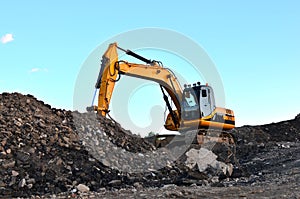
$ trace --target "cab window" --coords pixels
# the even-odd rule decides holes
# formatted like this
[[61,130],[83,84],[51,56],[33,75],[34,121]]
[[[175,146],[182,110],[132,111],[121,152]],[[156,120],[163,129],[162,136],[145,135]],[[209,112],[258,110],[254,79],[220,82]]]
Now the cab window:
[[184,98],[184,104],[188,106],[193,106],[197,105],[197,101],[194,95],[194,94],[189,91],[185,91]]
[[205,89],[203,90],[201,90],[202,97],[207,97],[207,90]]

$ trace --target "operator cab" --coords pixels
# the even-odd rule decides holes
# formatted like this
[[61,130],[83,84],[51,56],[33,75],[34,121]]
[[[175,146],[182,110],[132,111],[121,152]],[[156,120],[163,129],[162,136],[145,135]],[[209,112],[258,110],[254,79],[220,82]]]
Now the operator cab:
[[196,83],[198,84],[193,84],[193,86],[189,85],[185,85],[183,92],[182,112],[182,116],[184,120],[190,120],[197,119],[210,115],[216,107],[215,102],[213,90],[210,86],[206,85],[200,85],[200,82]]

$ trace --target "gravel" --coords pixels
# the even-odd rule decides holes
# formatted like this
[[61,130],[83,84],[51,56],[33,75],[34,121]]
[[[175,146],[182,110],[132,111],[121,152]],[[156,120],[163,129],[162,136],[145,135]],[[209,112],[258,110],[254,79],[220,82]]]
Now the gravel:
[[[185,164],[187,158],[184,154],[186,148],[177,147],[171,150],[166,148],[158,149],[144,139],[124,129],[115,121],[89,113],[82,113],[53,108],[30,95],[24,95],[17,93],[1,93],[0,98],[0,198],[18,197],[63,198],[67,197],[96,198],[113,198],[117,197],[136,198],[178,198],[198,198],[202,196],[210,198],[253,197],[272,197],[276,198],[289,197],[299,197],[300,167],[300,113],[295,119],[261,126],[246,126],[237,128],[232,131],[236,144],[235,161],[231,162],[233,166],[233,172],[231,176],[222,174],[219,169],[209,166],[201,173],[196,165],[190,169]],[[216,145],[213,151],[218,157],[216,163],[222,160],[220,146]]]

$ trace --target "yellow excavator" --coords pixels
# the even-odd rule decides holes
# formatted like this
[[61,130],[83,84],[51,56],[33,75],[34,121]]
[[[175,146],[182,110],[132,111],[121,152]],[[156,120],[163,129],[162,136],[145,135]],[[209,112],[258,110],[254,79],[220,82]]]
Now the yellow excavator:
[[[123,75],[149,80],[157,83],[160,87],[169,112],[166,119],[164,127],[168,130],[173,131],[186,132],[190,130],[198,130],[197,137],[197,143],[202,144],[205,139],[212,140],[218,142],[223,142],[232,143],[233,139],[226,132],[235,127],[235,118],[232,110],[218,107],[216,107],[213,89],[207,84],[203,85],[199,82],[192,85],[184,85],[184,89],[183,89],[174,73],[169,69],[164,67],[160,61],[150,60],[139,55],[130,50],[126,50],[118,46],[117,43],[111,43],[102,57],[102,61],[99,75],[96,83],[95,88],[99,89],[98,102],[98,106],[87,107],[87,111],[95,111],[102,116],[106,116],[109,111],[109,106],[113,93],[115,84],[119,79]],[[132,56],[146,63],[144,64],[130,63],[126,61],[119,60],[117,50],[123,51],[128,55]],[[221,132],[225,132],[217,137],[210,137],[206,135],[207,129],[217,129]],[[169,95],[172,101],[175,106],[176,110],[173,110],[167,94]]]

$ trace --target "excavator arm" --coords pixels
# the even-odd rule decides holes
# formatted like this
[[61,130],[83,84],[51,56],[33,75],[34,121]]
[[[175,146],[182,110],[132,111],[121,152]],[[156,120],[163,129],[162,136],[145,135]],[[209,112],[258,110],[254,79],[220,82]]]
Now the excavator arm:
[[[173,119],[173,123],[178,127],[179,126],[181,105],[182,97],[182,90],[180,85],[175,75],[168,68],[164,68],[155,61],[148,60],[138,55],[131,51],[122,49],[117,46],[117,43],[112,43],[104,54],[102,58],[102,63],[100,71],[97,82],[95,87],[100,89],[98,97],[98,106],[95,108],[98,113],[105,117],[108,112],[110,101],[112,96],[115,84],[118,79],[120,75],[124,75],[149,80],[157,83],[168,93],[176,108],[178,112],[176,116],[171,109],[170,105],[167,104]],[[149,64],[139,64],[131,63],[124,61],[118,61],[118,55],[117,50],[118,48],[124,51],[128,54],[133,56]]]

